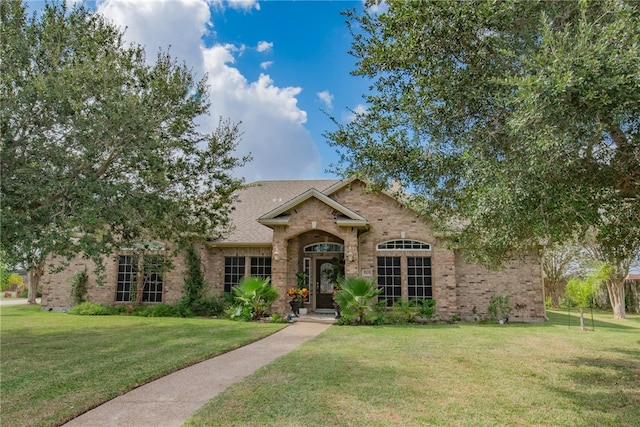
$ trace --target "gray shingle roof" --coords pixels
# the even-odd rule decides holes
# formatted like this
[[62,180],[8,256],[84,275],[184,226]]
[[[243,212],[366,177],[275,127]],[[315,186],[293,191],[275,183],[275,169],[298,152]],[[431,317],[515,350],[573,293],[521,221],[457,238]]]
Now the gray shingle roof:
[[270,228],[258,223],[257,219],[264,214],[269,212],[293,198],[313,188],[322,192],[324,190],[339,182],[339,180],[276,180],[272,181],[261,181],[249,184],[237,192],[237,197],[234,210],[231,215],[232,222],[235,228],[232,233],[220,242],[227,244],[268,244],[272,242],[273,232]]

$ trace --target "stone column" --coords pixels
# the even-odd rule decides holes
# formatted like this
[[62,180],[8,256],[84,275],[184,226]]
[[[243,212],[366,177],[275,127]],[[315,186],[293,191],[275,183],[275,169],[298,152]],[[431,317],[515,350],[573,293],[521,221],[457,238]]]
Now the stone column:
[[288,289],[287,282],[287,263],[288,257],[287,242],[284,238],[282,227],[275,227],[274,234],[272,252],[272,267],[271,284],[277,289],[279,296],[272,306],[272,311],[285,315],[291,311],[288,303],[288,298],[286,293]]
[[346,231],[344,241],[345,253],[344,255],[345,259],[345,276],[360,276],[359,267],[359,251],[357,231],[358,230],[352,227]]

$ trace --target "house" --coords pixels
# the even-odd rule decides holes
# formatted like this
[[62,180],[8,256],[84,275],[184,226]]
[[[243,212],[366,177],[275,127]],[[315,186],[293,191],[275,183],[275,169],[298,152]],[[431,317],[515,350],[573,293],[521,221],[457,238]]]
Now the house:
[[[493,271],[465,261],[461,250],[452,250],[432,232],[429,223],[395,199],[390,193],[368,193],[364,181],[354,178],[345,180],[289,180],[256,182],[237,192],[232,220],[235,229],[226,237],[199,245],[206,280],[219,292],[228,292],[245,276],[271,277],[281,296],[273,306],[273,311],[284,314],[290,311],[286,296],[287,289],[297,284],[297,273],[304,272],[310,294],[307,306],[310,311],[332,310],[333,283],[330,279],[336,268],[343,269],[346,276],[375,277],[382,292],[378,298],[391,306],[397,299],[430,298],[437,300],[437,313],[446,319],[455,316],[466,318],[487,315],[490,296],[497,294],[510,296],[513,321],[542,321],[545,317],[542,272],[538,253],[531,253],[508,262],[502,271]],[[93,301],[116,303],[125,301],[135,267],[132,256],[125,252],[114,257],[107,266],[107,279],[102,287],[90,286],[88,297]],[[182,295],[184,262],[176,258],[173,270],[148,278],[149,286],[145,286],[144,302],[176,302]],[[64,284],[73,269],[73,264],[69,271],[44,278],[42,307],[54,309],[69,306],[69,286]],[[85,265],[79,259],[75,269]],[[157,250],[150,255],[157,257]]]

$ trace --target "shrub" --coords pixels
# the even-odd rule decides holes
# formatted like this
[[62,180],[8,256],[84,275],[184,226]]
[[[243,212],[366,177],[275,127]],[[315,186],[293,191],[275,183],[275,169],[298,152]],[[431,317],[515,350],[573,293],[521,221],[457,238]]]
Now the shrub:
[[81,271],[77,271],[73,276],[71,280],[71,297],[75,305],[82,304],[85,300],[86,295],[88,290],[88,279],[87,269]]
[[420,317],[430,320],[433,318],[436,312],[436,299],[416,299],[417,315]]
[[244,309],[248,307],[252,320],[259,320],[271,306],[278,296],[278,292],[270,283],[270,278],[263,279],[256,277],[248,277],[241,280],[240,284],[233,288],[234,305],[242,307],[242,312],[247,311]]
[[496,295],[491,296],[488,308],[488,311],[491,315],[493,319],[499,321],[499,320],[508,319],[508,315],[511,313],[512,309],[509,305],[510,296],[504,296],[496,294]]
[[179,317],[179,313],[178,309],[174,306],[167,304],[162,303],[146,306],[141,306],[137,307],[133,310],[131,314],[135,316],[148,317]]
[[23,277],[15,273],[12,273],[6,278],[3,289],[1,289],[2,291],[9,290],[16,290],[24,285]]
[[369,280],[357,277],[349,277],[342,279],[339,283],[340,290],[335,294],[335,300],[341,309],[341,318],[344,318],[346,323],[350,321],[356,324],[364,324],[369,320],[364,316],[372,310],[371,301],[379,295],[382,291],[377,285],[377,279],[374,277]]
[[69,314],[80,315],[111,315],[115,314],[119,311],[116,307],[108,306],[103,304],[92,302],[85,302],[80,304],[73,307],[69,310]]
[[253,313],[251,307],[249,306],[239,304],[235,304],[227,307],[224,311],[224,316],[231,320],[244,321],[251,321],[253,318]]
[[[20,298],[28,298],[28,285],[25,284],[18,288],[16,292],[16,296]],[[39,298],[42,296],[42,290],[39,286],[36,290],[36,297]]]

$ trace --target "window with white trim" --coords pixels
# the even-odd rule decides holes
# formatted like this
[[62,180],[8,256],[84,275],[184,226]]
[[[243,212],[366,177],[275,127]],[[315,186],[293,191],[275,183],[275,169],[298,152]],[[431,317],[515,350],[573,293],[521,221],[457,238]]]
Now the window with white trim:
[[[116,302],[134,302],[137,296],[132,293],[136,286],[138,274],[141,267],[143,272],[143,287],[141,295],[141,302],[162,302],[163,288],[164,257],[160,255],[145,255],[141,257],[134,255],[120,255],[118,258],[118,270],[115,299]],[[140,265],[140,259],[142,259],[142,265]]]
[[117,302],[131,302],[131,298],[130,291],[135,285],[138,268],[138,261],[136,256],[132,255],[120,255],[118,258],[118,271],[115,300]]
[[334,253],[344,253],[344,245],[336,243],[321,242],[323,243],[317,243],[305,246],[303,251],[307,253],[311,252]]
[[162,256],[154,255],[152,256],[146,255],[143,260],[144,264],[144,274],[142,298],[142,302],[162,302],[164,259]]
[[432,299],[433,295],[432,290],[431,257],[407,257],[407,269],[408,291],[408,299]]
[[377,257],[377,276],[378,286],[382,291],[378,297],[378,301],[385,300],[388,307],[393,306],[394,302],[401,298],[401,257]]
[[245,257],[225,257],[224,278],[224,293],[230,293],[232,288],[233,287],[238,285],[245,274]]
[[415,240],[401,239],[393,240],[380,243],[377,246],[377,250],[401,250],[424,251],[431,250],[431,247],[428,243]]
[[250,277],[258,277],[264,279],[271,276],[271,257],[251,257],[250,262]]

